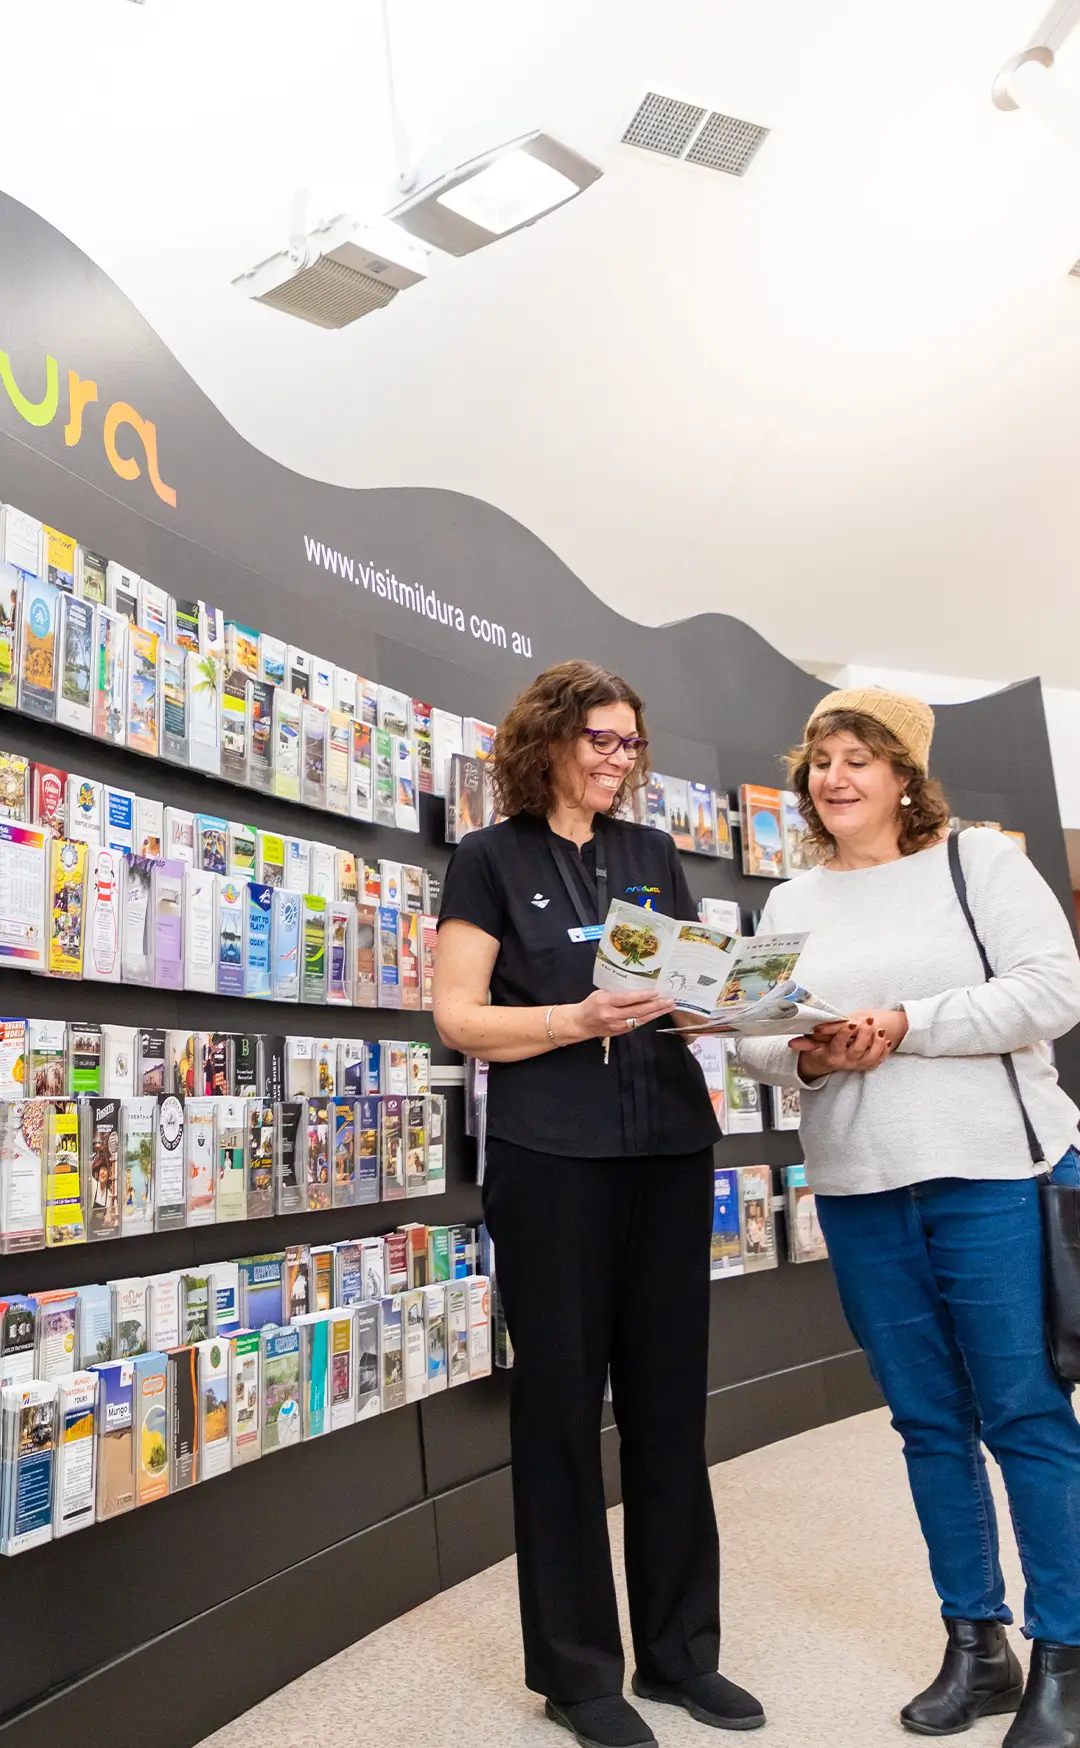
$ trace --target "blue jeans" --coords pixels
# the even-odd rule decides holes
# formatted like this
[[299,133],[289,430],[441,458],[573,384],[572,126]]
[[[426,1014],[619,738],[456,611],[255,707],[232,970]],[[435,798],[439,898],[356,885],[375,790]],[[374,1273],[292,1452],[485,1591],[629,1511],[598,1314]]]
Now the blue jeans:
[[[1011,1620],[999,1559],[997,1526],[982,1444],[992,1453],[1002,1472],[1025,1581],[1025,1636],[1080,1646],[1080,1429],[1071,1404],[1071,1388],[1053,1372],[1044,1336],[1044,1268],[1038,1186],[1033,1179],[1003,1181],[945,1178],[886,1192],[817,1198],[817,1209],[846,1317],[892,1412],[892,1424],[903,1437],[909,1480],[944,1618]],[[1080,1156],[1073,1149],[1054,1167],[1053,1182],[1080,1184]]]

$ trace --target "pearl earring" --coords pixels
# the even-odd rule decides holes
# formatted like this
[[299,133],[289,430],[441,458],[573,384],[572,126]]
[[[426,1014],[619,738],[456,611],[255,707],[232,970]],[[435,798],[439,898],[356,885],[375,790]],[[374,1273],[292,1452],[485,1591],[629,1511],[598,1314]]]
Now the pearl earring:
[[912,805],[910,796],[905,792],[900,799],[900,805],[903,807],[909,807]]

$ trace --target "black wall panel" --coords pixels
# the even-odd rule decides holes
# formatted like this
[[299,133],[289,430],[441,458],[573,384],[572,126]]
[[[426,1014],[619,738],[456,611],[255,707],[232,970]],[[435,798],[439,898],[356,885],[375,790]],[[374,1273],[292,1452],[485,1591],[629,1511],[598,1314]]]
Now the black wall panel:
[[[2,1667],[5,1712],[80,1676],[244,1592],[288,1572],[312,1556],[424,1500],[416,1408],[408,1408],[234,1470],[216,1484],[199,1486],[36,1551],[33,1556],[0,1561],[0,1618],[4,1623]],[[84,1599],[86,1630],[72,1630],[71,1597]]]
[[[319,1662],[419,1604],[439,1588],[438,1559],[433,1504],[426,1502],[292,1565],[284,1573],[185,1621],[182,1626],[141,1643],[138,1653],[103,1665],[93,1678],[64,1687],[0,1727],[3,1748],[53,1748],[62,1739],[91,1747],[144,1742],[152,1706],[154,1748],[188,1748]],[[80,1622],[73,1607],[63,1622],[66,1631],[93,1633],[95,1611],[91,1603]]]
[[510,1555],[514,1548],[513,1508],[510,1472],[504,1467],[436,1498],[434,1504],[442,1588],[450,1588]]
[[508,1464],[510,1460],[508,1413],[509,1375],[496,1371],[491,1379],[440,1394],[420,1404],[426,1488],[430,1494],[437,1495],[460,1486],[465,1482]]

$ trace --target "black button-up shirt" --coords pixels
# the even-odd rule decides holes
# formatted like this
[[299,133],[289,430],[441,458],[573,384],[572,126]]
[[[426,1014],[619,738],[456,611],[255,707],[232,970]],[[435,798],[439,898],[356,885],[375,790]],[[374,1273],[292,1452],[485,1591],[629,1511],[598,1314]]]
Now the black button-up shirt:
[[[521,1062],[490,1065],[487,1133],[539,1152],[581,1157],[672,1155],[699,1151],[719,1138],[716,1121],[698,1062],[679,1038],[657,1030],[673,1022],[668,1017],[611,1038],[610,1061],[605,1066],[601,1039],[586,1040]],[[522,815],[469,834],[456,849],[446,875],[440,918],[468,921],[500,943],[490,985],[492,1005],[539,1006],[580,1002],[592,992],[596,942],[571,940],[581,923],[555,858],[558,844],[591,917],[596,912],[595,837],[578,853],[568,840],[557,839],[546,822]],[[666,833],[625,821],[597,821],[603,835],[609,897],[640,903],[683,921],[696,913],[674,844]]]

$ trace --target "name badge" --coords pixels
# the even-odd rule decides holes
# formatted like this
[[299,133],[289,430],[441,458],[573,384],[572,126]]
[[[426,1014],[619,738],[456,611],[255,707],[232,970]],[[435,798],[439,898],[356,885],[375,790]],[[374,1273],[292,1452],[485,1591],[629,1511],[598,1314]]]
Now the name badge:
[[599,924],[571,928],[567,930],[569,939],[574,943],[589,942],[597,942],[602,938],[604,930],[604,924]]

